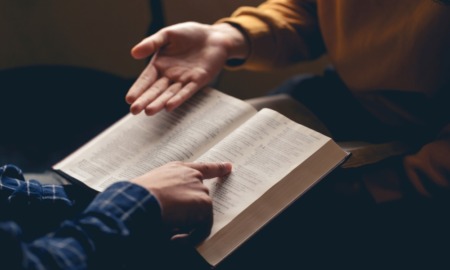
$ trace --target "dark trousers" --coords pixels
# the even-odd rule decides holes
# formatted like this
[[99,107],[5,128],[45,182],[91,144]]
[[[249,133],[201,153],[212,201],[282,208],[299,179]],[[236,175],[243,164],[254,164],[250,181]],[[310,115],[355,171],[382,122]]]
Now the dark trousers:
[[382,142],[395,135],[389,131],[392,130],[377,119],[361,106],[361,105],[348,89],[344,82],[340,78],[333,68],[329,67],[324,71],[323,75],[307,74],[302,74],[287,80],[269,94],[287,94],[297,100],[304,105],[320,119],[330,131],[333,137],[337,141],[350,141],[354,140],[374,142]]

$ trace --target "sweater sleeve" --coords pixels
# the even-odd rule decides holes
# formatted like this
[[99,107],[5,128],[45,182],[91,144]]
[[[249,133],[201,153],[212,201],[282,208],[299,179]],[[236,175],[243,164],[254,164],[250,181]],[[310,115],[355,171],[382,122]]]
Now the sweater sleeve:
[[216,23],[229,23],[240,29],[247,38],[250,45],[250,54],[246,61],[235,66],[228,65],[229,68],[244,68],[252,70],[267,70],[273,68],[285,66],[295,63],[302,60],[311,59],[318,57],[326,51],[321,36],[317,18],[316,7],[315,1],[307,0],[294,1],[292,0],[269,0],[257,7],[242,7],[238,9],[228,18],[221,19]]

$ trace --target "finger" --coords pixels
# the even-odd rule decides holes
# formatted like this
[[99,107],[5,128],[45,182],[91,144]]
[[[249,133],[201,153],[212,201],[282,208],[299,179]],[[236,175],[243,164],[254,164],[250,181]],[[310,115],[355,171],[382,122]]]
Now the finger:
[[190,241],[188,241],[189,234],[185,233],[187,234],[176,234],[171,237],[170,240],[175,241],[177,241],[179,243],[186,244]]
[[157,57],[155,54],[150,62],[135,82],[131,87],[125,97],[127,103],[130,104],[134,103],[145,91],[147,89],[155,82],[158,76],[158,73],[156,69],[153,65],[154,58]]
[[210,235],[213,224],[213,219],[212,208],[211,211],[211,215],[200,224],[189,234],[188,239],[191,244],[195,246],[196,245],[200,243]]
[[203,176],[204,179],[207,179],[216,177],[220,177],[228,175],[232,170],[232,164],[228,162],[219,162],[215,163],[185,163],[184,165],[197,170],[201,172]]
[[147,105],[145,109],[145,113],[148,115],[152,115],[162,110],[166,105],[167,101],[175,95],[181,88],[181,83],[174,83],[168,88],[164,91],[151,103]]
[[139,97],[132,105],[130,109],[133,114],[137,114],[139,113],[162,94],[167,88],[169,85],[169,80],[165,77],[163,77],[158,80]]
[[147,57],[155,53],[163,47],[168,44],[168,36],[166,31],[159,31],[153,35],[146,38],[132,48],[131,53],[132,56],[137,59],[142,59]]
[[198,91],[200,87],[199,87],[197,83],[193,82],[191,82],[186,85],[180,90],[179,90],[177,94],[170,98],[171,99],[166,102],[166,108],[168,111],[172,111],[177,108],[193,95]]

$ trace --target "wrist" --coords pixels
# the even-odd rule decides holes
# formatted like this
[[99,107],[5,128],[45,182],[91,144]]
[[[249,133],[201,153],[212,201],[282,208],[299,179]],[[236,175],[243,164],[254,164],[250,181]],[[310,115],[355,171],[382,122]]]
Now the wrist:
[[248,57],[249,53],[249,46],[248,41],[245,35],[239,28],[239,27],[229,23],[220,23],[212,25],[213,30],[218,33],[222,36],[221,40],[226,50],[227,54],[227,60],[233,59],[237,59],[244,60]]

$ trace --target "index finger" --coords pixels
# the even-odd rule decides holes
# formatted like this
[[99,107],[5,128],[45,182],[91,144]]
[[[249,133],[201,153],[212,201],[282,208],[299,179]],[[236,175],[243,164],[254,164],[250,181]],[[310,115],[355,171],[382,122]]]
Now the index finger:
[[203,163],[197,163],[194,162],[190,163],[184,163],[184,165],[197,170],[201,172],[203,176],[203,178],[207,179],[216,177],[220,177],[228,175],[232,170],[232,164],[228,162]]

